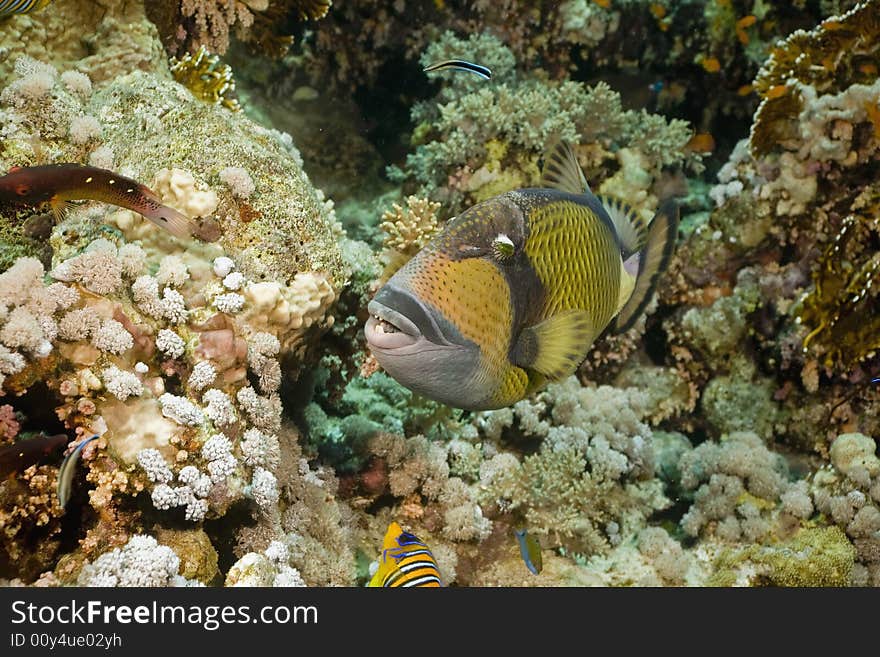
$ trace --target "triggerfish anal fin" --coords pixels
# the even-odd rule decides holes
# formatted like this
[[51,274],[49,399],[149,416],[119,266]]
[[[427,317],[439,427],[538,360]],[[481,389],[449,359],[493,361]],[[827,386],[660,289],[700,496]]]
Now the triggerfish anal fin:
[[537,575],[542,571],[543,566],[541,548],[537,540],[532,536],[528,534],[527,530],[523,529],[513,531],[518,542],[521,556],[527,568],[532,574]]
[[458,59],[451,59],[438,62],[430,65],[423,68],[423,72],[431,72],[448,69],[460,70],[470,72],[489,81],[492,76],[491,70],[487,67],[464,60]]
[[80,456],[85,446],[94,440],[99,439],[97,434],[85,439],[77,445],[71,453],[66,456],[59,470],[57,494],[60,508],[65,508],[71,496],[72,486],[73,479]]
[[650,301],[660,276],[669,265],[676,241],[679,218],[678,204],[671,199],[662,203],[648,228],[647,241],[643,249],[630,257],[638,257],[638,272],[633,292],[614,320],[613,329],[614,333],[622,333],[631,328]]
[[574,194],[583,194],[589,191],[589,187],[583,172],[569,143],[561,140],[554,143],[547,151],[544,157],[541,186]]
[[560,380],[572,374],[584,359],[586,351],[594,336],[594,330],[588,312],[581,310],[568,310],[554,315],[536,325],[523,329],[512,351],[512,362],[518,366],[535,370],[551,380]]

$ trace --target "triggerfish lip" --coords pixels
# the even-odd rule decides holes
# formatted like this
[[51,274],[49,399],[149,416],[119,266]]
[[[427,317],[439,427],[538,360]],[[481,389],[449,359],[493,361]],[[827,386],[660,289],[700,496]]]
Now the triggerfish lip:
[[370,316],[365,326],[365,336],[371,348],[382,351],[395,350],[415,345],[422,337],[421,333],[416,325],[402,314],[376,301],[371,301],[368,306]]

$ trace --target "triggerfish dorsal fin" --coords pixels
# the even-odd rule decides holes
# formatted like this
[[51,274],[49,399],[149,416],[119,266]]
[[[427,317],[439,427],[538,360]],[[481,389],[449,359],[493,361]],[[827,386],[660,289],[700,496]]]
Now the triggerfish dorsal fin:
[[[660,276],[668,266],[675,246],[679,217],[678,203],[671,199],[663,202],[648,227],[647,240],[644,248],[631,256],[630,260],[637,259],[638,266],[634,289],[628,300],[623,306],[614,321],[613,331],[619,334],[630,329],[649,303]],[[626,261],[623,268],[628,269]]]
[[639,214],[631,207],[622,201],[609,196],[599,195],[599,199],[611,219],[621,244],[622,256],[624,260],[643,249],[647,242],[648,236],[648,226]]
[[563,140],[554,143],[547,151],[544,156],[541,186],[574,194],[583,194],[589,191],[589,187],[583,172],[569,143]]
[[587,348],[595,337],[595,329],[586,311],[574,309],[560,312],[533,326],[527,327],[521,332],[511,353],[511,360],[516,366],[533,369],[552,381],[561,380],[573,374],[585,357]]

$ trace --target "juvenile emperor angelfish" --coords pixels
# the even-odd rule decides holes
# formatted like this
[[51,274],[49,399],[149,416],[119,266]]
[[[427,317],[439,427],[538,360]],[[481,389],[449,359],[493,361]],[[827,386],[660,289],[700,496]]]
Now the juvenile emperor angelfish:
[[541,188],[515,190],[481,202],[456,217],[378,291],[368,307],[371,316],[364,330],[372,353],[389,375],[415,392],[451,406],[473,411],[509,406],[549,382],[561,380],[573,374],[596,339],[609,325],[614,332],[627,331],[642,313],[670,259],[677,234],[678,210],[674,201],[664,202],[648,226],[624,204],[593,195],[569,145],[560,141],[546,156]]

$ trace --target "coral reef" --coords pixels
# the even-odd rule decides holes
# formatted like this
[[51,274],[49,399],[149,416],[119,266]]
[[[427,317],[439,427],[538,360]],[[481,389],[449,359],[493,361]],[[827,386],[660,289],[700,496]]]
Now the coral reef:
[[[445,584],[462,586],[880,586],[880,327],[878,323],[880,90],[876,62],[880,31],[879,0],[810,3],[568,0],[556,3],[455,0],[435,3],[303,0],[195,1],[56,0],[52,10],[9,18],[0,41],[0,168],[79,161],[141,181],[194,222],[195,239],[179,240],[130,211],[98,203],[75,204],[59,219],[5,197],[0,214],[0,442],[10,473],[0,484],[0,583],[46,586],[352,586],[365,584],[389,523],[396,521],[429,544]],[[593,191],[624,200],[648,221],[661,200],[676,195],[683,208],[679,243],[648,312],[628,333],[599,338],[576,375],[497,412],[466,413],[419,398],[382,372],[365,350],[361,328],[374,287],[464,207],[510,189],[539,184],[541,153],[557,137],[570,140]],[[65,510],[56,497],[62,448],[18,469],[10,455],[40,433],[68,435],[67,452],[97,433],[82,453]],[[455,70],[424,75],[420,66],[462,56],[492,68],[491,82]],[[514,532],[523,529],[540,545],[544,570],[534,576],[522,560]]]

